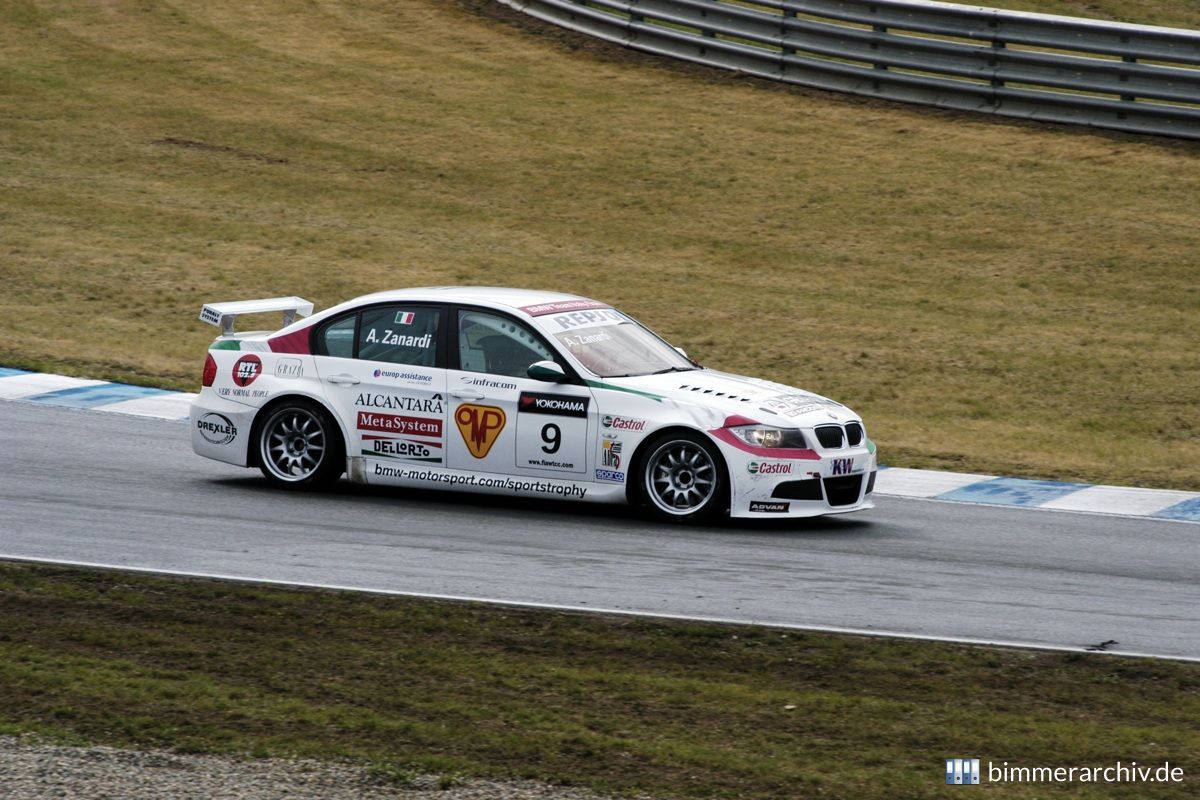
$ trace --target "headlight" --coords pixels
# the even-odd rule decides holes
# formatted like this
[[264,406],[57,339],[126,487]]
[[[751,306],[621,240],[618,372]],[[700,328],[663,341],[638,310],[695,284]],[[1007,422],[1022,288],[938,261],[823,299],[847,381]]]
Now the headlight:
[[806,449],[807,445],[802,434],[799,430],[778,428],[762,425],[737,426],[729,429],[739,438],[751,445],[764,448],[783,448]]

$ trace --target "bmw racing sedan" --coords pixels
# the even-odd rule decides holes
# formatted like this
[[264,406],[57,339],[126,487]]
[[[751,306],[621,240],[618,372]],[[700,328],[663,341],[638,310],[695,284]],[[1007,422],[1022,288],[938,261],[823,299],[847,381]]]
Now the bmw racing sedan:
[[[191,438],[196,454],[260,471],[280,487],[311,488],[329,485],[344,474],[357,483],[637,504],[664,520],[697,521],[724,515],[755,518],[807,517],[870,508],[876,473],[876,451],[859,416],[836,401],[785,385],[704,368],[633,319],[602,302],[565,294],[500,288],[440,287],[369,294],[313,315],[312,303],[292,297],[204,305],[199,319],[223,329],[206,356],[202,389],[191,408]],[[275,332],[235,333],[238,315],[283,311],[285,327]]]

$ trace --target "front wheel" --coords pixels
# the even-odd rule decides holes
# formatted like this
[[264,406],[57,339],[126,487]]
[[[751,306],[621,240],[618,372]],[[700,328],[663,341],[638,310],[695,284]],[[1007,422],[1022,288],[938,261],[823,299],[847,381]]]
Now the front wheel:
[[344,458],[341,437],[336,425],[326,412],[314,403],[298,399],[287,401],[272,410],[258,430],[257,444],[260,469],[269,482],[281,488],[306,490],[322,488],[335,483],[344,470]]
[[651,444],[640,474],[641,493],[648,509],[658,519],[675,522],[697,522],[706,521],[727,510],[729,494],[728,481],[721,456],[710,443],[697,434],[679,432],[667,434]]

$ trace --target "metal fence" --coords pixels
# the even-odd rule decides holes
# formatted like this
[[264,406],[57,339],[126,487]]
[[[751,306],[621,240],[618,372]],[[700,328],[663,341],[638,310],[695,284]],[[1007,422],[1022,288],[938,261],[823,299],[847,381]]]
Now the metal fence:
[[508,6],[548,22],[632,48],[811,87],[955,109],[1200,140],[1200,32],[911,0],[607,0],[498,0]]

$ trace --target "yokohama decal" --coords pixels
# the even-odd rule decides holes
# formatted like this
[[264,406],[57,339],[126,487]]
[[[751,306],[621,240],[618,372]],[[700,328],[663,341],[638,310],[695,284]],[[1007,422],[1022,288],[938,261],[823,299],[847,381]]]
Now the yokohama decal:
[[521,392],[519,400],[518,411],[522,413],[533,413],[573,417],[586,417],[590,398],[586,397],[566,396],[529,392]]

